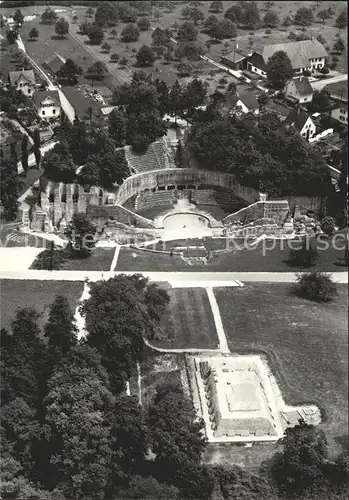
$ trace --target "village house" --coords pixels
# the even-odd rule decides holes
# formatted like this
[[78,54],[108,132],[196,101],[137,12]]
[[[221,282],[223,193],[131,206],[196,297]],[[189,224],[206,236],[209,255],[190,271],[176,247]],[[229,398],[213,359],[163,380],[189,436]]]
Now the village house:
[[348,124],[348,106],[343,104],[339,105],[341,106],[336,106],[335,108],[331,110],[331,118],[343,124]]
[[256,49],[253,53],[247,60],[247,69],[252,72],[266,79],[266,69],[268,61],[276,52],[283,51],[288,55],[295,75],[300,74],[306,71],[314,72],[319,71],[325,66],[327,52],[324,46],[315,39],[292,42],[266,45],[262,48]]
[[38,91],[34,93],[34,103],[37,110],[38,114],[41,119],[49,121],[53,121],[60,117],[61,111],[61,105],[60,98],[58,90],[52,91],[48,90],[46,91]]
[[306,112],[302,110],[299,107],[291,110],[286,119],[283,123],[288,127],[294,127],[304,139],[308,141],[314,137],[316,132],[316,126],[312,119]]
[[313,90],[310,83],[308,78],[304,76],[300,76],[292,79],[286,84],[285,89],[285,93],[286,97],[292,98],[299,103],[308,103],[312,101],[313,95]]
[[66,59],[64,58],[60,55],[56,53],[55,54],[54,56],[53,56],[48,60],[43,63],[43,66],[47,69],[48,69],[51,75],[56,76],[60,70],[66,62]]
[[31,98],[34,93],[36,88],[36,84],[35,75],[33,70],[23,70],[19,71],[13,71],[9,72],[9,83],[12,88],[18,91],[20,91],[26,96]]
[[234,70],[241,70],[246,69],[246,60],[248,56],[245,55],[235,50],[235,51],[230,52],[222,57],[221,60],[222,64],[223,64],[230,68]]
[[238,96],[234,96],[231,103],[231,108],[233,113],[243,113],[245,114],[250,112],[254,114],[259,114],[259,104],[257,99],[255,95],[250,92],[245,92],[247,93],[242,93]]

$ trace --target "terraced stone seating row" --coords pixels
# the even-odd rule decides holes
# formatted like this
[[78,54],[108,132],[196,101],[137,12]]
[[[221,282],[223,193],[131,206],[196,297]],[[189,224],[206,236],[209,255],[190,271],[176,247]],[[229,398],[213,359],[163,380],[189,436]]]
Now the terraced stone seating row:
[[215,437],[221,437],[226,436],[230,437],[237,436],[262,436],[266,435],[273,436],[277,435],[276,430],[268,419],[263,417],[257,417],[252,419],[233,419],[226,421],[215,422],[214,417],[212,420],[212,425]]
[[155,206],[170,206],[174,204],[176,200],[176,194],[174,190],[166,190],[168,191],[146,192],[146,191],[140,194],[137,198],[135,204],[135,208],[137,211],[144,210],[151,208]]
[[132,173],[140,173],[155,170],[174,167],[174,157],[173,148],[169,148],[165,140],[160,140],[151,144],[148,149],[144,154],[136,154],[129,145],[125,147],[125,155]]
[[226,190],[220,189],[198,189],[192,191],[191,201],[199,205],[205,205],[218,206],[230,213],[241,208],[241,201],[237,199],[234,193]]

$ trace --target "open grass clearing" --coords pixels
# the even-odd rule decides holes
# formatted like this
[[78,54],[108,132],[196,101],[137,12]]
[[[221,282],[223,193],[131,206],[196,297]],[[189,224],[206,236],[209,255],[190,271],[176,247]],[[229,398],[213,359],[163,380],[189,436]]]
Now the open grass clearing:
[[[287,262],[290,256],[290,240],[276,240],[266,239],[255,246],[251,246],[252,241],[250,238],[245,240],[239,239],[227,239],[225,243],[220,241],[218,246],[228,249],[222,253],[212,253],[207,265],[202,264],[190,265],[178,256],[167,253],[162,253],[123,247],[120,252],[116,270],[131,271],[201,271],[262,272],[302,272],[310,270],[319,270],[325,272],[337,272],[343,270],[344,258],[344,240],[340,243],[337,239],[337,250],[330,239],[328,249],[321,250],[320,242],[318,243],[319,253],[319,258],[315,266],[308,269],[297,267],[291,267]],[[299,248],[298,240],[291,240],[294,248]],[[207,247],[208,251],[218,249],[212,243],[213,248]],[[169,243],[166,242],[166,252],[170,251]],[[162,243],[156,247],[162,250]],[[183,240],[179,238],[181,247]]]
[[24,308],[35,308],[41,315],[39,323],[41,328],[43,328],[48,318],[49,308],[57,295],[64,295],[69,301],[72,311],[76,309],[83,290],[83,282],[74,281],[18,280],[0,280],[1,307],[1,328],[10,329],[13,321],[18,310]]
[[215,289],[215,292],[230,350],[235,353],[244,353],[255,352],[265,354],[288,404],[315,403],[323,410],[325,418],[321,426],[326,433],[331,451],[334,455],[339,452],[347,439],[348,423],[347,401],[348,379],[348,351],[347,286],[338,285],[339,296],[333,303],[319,304],[290,295],[290,285],[280,284],[246,284],[241,288],[228,288]]
[[66,259],[63,264],[61,268],[63,270],[96,271],[109,271],[115,252],[115,248],[104,248],[98,247],[94,249],[89,257],[81,259]]
[[170,302],[168,310],[164,316],[160,326],[162,339],[151,341],[157,347],[174,349],[181,348],[212,348],[214,349],[218,347],[218,340],[214,320],[206,290],[202,288],[180,288],[176,289],[166,289],[170,297]]

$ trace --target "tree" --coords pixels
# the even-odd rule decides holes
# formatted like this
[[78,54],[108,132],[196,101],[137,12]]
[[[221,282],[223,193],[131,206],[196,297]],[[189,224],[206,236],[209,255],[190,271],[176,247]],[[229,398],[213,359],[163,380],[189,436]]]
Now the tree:
[[120,275],[105,281],[90,284],[90,298],[83,302],[80,312],[86,321],[86,328],[88,332],[87,339],[88,344],[96,348],[101,353],[103,365],[107,368],[112,389],[115,395],[124,389],[125,382],[131,373],[133,364],[142,353],[144,344],[143,335],[150,338],[155,334],[158,323],[169,301],[168,293],[164,290],[159,288],[154,284],[149,285],[148,280],[138,275],[127,276]]
[[39,31],[34,27],[30,30],[29,34],[29,38],[30,40],[37,39],[39,36]]
[[87,32],[86,33],[89,39],[90,44],[93,45],[100,45],[104,38],[104,34],[102,29],[99,25],[95,24],[89,24],[87,28]]
[[291,17],[290,16],[286,16],[283,21],[282,24],[284,27],[288,27],[292,25],[292,21],[293,22]]
[[327,42],[325,38],[324,38],[322,34],[319,34],[317,38],[317,39],[322,45],[326,46]]
[[223,6],[223,2],[219,0],[215,0],[213,1],[212,1],[209,8],[209,12],[211,12],[218,13],[222,11],[224,7]]
[[190,18],[191,10],[190,6],[188,5],[184,7],[181,11],[181,15],[184,19],[188,19]]
[[18,38],[19,34],[17,29],[8,29],[6,33],[6,37],[9,43],[10,44],[14,44],[15,42]]
[[178,168],[183,168],[184,166],[184,157],[183,148],[181,140],[178,140],[176,147],[175,158],[175,160],[174,160],[177,167]]
[[225,18],[229,19],[234,23],[242,23],[243,21],[244,12],[241,3],[234,5],[228,9],[227,10],[224,15]]
[[65,296],[57,295],[50,308],[48,320],[45,326],[45,336],[48,341],[48,347],[56,361],[63,359],[68,353],[71,348],[77,344],[77,328],[75,324],[74,314],[71,310],[68,300]]
[[263,19],[263,23],[265,27],[269,28],[273,28],[279,24],[279,19],[275,11],[270,11],[266,13]]
[[147,18],[143,17],[141,18],[140,18],[137,24],[138,27],[140,31],[146,31],[150,29],[150,20]]
[[23,399],[30,407],[36,407],[38,402],[39,394],[39,381],[41,376],[40,365],[40,360],[42,356],[43,345],[40,339],[40,330],[38,324],[39,314],[33,309],[27,308],[18,311],[12,325],[12,336],[2,336],[2,374],[1,378],[2,388],[2,404],[6,404],[18,397]]
[[53,242],[51,242],[50,247],[44,250],[37,255],[34,261],[31,266],[32,269],[43,270],[56,270],[60,269],[65,259],[66,255],[64,251],[60,249],[55,249],[55,246]]
[[186,396],[178,386],[168,384],[157,387],[155,396],[149,407],[148,420],[148,425],[151,447],[156,455],[155,462],[157,466],[162,472],[162,479],[165,480],[170,476],[177,471],[182,469],[182,462],[199,465],[205,445],[205,439],[202,434],[204,424],[202,419],[198,419],[193,408],[191,400]]
[[14,15],[13,14],[13,19],[17,25],[22,25],[24,21],[24,17],[20,9],[17,9]]
[[113,38],[116,38],[117,36],[117,31],[116,29],[112,29],[110,33]]
[[55,11],[48,7],[43,13],[41,16],[41,22],[44,24],[53,24],[57,21],[58,17]]
[[330,275],[316,271],[315,272],[305,273],[298,275],[296,284],[294,287],[294,293],[299,296],[317,302],[328,302],[334,300],[337,294],[337,289],[335,284],[332,280]]
[[35,156],[36,164],[37,168],[39,168],[41,159],[41,148],[40,150],[41,142],[40,131],[37,127],[33,132],[33,142],[34,140],[33,148],[33,152]]
[[54,371],[48,383],[48,393],[44,400],[44,421],[46,432],[43,440],[43,450],[42,455],[46,454],[45,467],[49,472],[42,477],[42,481],[51,481],[58,486],[66,498],[94,498],[97,490],[100,498],[104,498],[104,493],[111,481],[111,451],[109,415],[113,412],[114,399],[108,387],[108,380],[107,375],[100,364],[100,359],[97,353],[87,345],[72,347],[68,354]]
[[57,74],[57,77],[60,82],[70,86],[78,84],[78,78],[83,72],[82,68],[75,63],[72,59],[68,58],[65,63],[60,69]]
[[17,172],[17,165],[13,159],[3,159],[0,163],[1,182],[0,189],[0,198],[3,209],[3,213],[5,220],[10,221],[15,220],[18,212],[18,199],[22,185]]
[[145,45],[143,45],[139,50],[136,55],[137,65],[142,67],[143,66],[151,66],[155,63],[155,58],[153,50],[149,47]]
[[260,24],[260,18],[257,3],[253,1],[249,1],[251,2],[244,2],[243,5],[243,10],[242,21],[244,25],[248,28],[252,30],[254,30],[258,28]]
[[194,23],[196,26],[198,23],[198,22],[203,20],[204,19],[204,15],[202,11],[200,9],[196,8],[192,8],[190,11],[189,19],[191,19]]
[[324,9],[322,10],[317,13],[317,17],[319,17],[323,22],[323,24],[325,24],[325,20],[329,18],[329,14],[327,9]]
[[280,443],[283,447],[283,450],[272,468],[272,475],[281,492],[290,495],[300,495],[310,489],[315,487],[323,482],[323,468],[327,459],[327,442],[326,437],[323,431],[312,425],[307,424],[300,420],[299,424],[292,428],[287,428]]
[[104,52],[109,53],[111,49],[111,46],[106,42],[105,41],[101,47]]
[[197,40],[198,32],[193,22],[189,22],[184,22],[180,27],[178,31],[178,39],[181,41],[193,41]]
[[312,8],[302,7],[297,10],[297,11],[295,15],[294,22],[294,24],[302,26],[307,26],[311,25],[314,21]]
[[269,99],[268,100],[268,95],[264,92],[260,93],[257,98],[260,108],[260,109],[264,109],[266,105],[267,104]]
[[217,39],[218,40],[222,40],[226,38],[231,38],[236,36],[237,34],[236,25],[229,19],[223,19],[213,26],[211,30],[210,30],[208,34],[213,38]]
[[78,20],[79,19],[77,15],[74,15],[73,18],[73,24],[77,24]]
[[95,23],[101,27],[108,26],[115,26],[118,21],[118,12],[116,8],[112,5],[108,3],[103,2],[97,6],[95,14]]
[[330,109],[331,107],[331,98],[329,93],[325,88],[320,91],[315,91],[313,95],[313,98],[311,103],[309,103],[308,108],[312,113],[317,112],[324,113]]
[[321,222],[321,228],[323,232],[329,236],[331,236],[334,234],[335,230],[335,221],[332,217],[328,216],[326,217],[324,217]]
[[345,8],[338,16],[335,23],[335,26],[340,29],[345,29],[343,28],[347,27],[347,11]]
[[50,150],[45,154],[41,165],[47,178],[55,182],[72,183],[75,178],[75,172],[76,168],[69,150],[67,143],[58,143]]
[[129,488],[118,493],[116,500],[179,500],[179,490],[173,486],[168,486],[168,485],[159,483],[154,477],[133,476],[130,482]]
[[95,239],[96,227],[88,218],[85,213],[75,213],[65,231],[65,234],[69,240],[68,247],[72,257],[79,258],[83,258],[88,257],[95,246]]
[[140,31],[137,25],[133,24],[127,24],[123,29],[121,33],[122,41],[126,43],[133,42],[137,41],[140,35]]
[[21,158],[22,166],[25,172],[27,172],[28,168],[28,136],[27,134],[23,134],[22,139],[22,153]]
[[276,89],[280,89],[284,87],[287,81],[291,79],[293,75],[293,70],[290,59],[284,51],[277,51],[268,59],[266,71],[268,80]]
[[217,17],[213,15],[211,15],[205,20],[204,24],[204,28],[208,33],[217,26],[218,22],[219,22]]
[[340,38],[338,38],[333,47],[333,51],[337,52],[339,54],[345,51],[345,45],[342,39]]
[[204,54],[204,50],[201,44],[200,44],[196,42],[180,42],[177,47],[175,53],[176,57],[180,60],[185,59],[192,61],[196,61],[200,59],[200,56]]
[[171,32],[167,29],[161,30],[163,29],[157,28],[153,31],[152,36],[152,46],[154,47],[159,46],[168,48],[172,46],[171,37]]
[[108,73],[108,69],[105,63],[101,61],[97,61],[94,63],[88,68],[87,73],[87,77],[92,80],[102,81],[107,75]]
[[55,31],[58,36],[62,39],[69,33],[69,23],[62,17],[56,22],[55,27]]
[[120,65],[123,67],[125,67],[128,63],[128,59],[125,57],[123,57],[120,61]]
[[111,62],[115,62],[115,63],[119,61],[120,57],[119,54],[115,53],[113,53],[112,55],[111,53],[110,60]]
[[301,267],[308,268],[314,266],[319,257],[319,253],[317,249],[316,242],[312,241],[310,238],[306,238],[302,243],[301,247],[297,249],[290,249],[290,256],[288,262],[289,265],[297,267]]

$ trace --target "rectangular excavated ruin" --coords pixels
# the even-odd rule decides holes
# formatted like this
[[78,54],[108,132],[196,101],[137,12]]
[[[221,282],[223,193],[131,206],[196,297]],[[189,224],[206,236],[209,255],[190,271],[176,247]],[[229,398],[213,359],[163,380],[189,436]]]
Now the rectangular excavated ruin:
[[[259,356],[229,356],[219,355],[201,357],[188,357],[187,362],[193,402],[199,416],[204,418],[207,441],[216,443],[231,442],[275,441],[283,435],[284,430],[287,426],[297,424],[300,418],[315,424],[320,423],[320,412],[315,406],[291,407],[285,404],[276,382],[265,361]],[[290,422],[285,415],[289,415],[291,410],[297,417]]]

